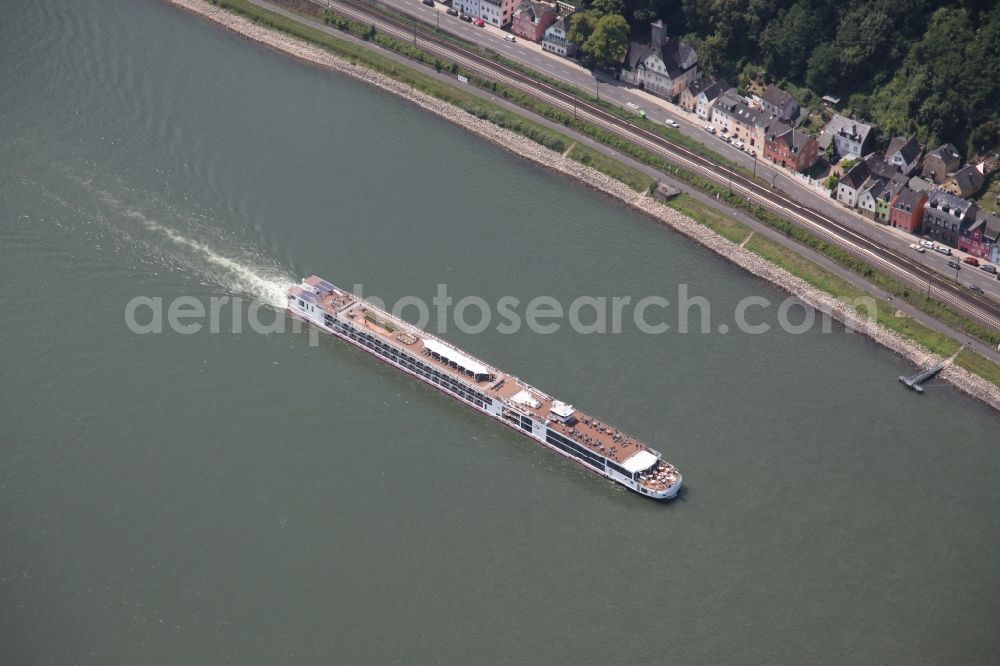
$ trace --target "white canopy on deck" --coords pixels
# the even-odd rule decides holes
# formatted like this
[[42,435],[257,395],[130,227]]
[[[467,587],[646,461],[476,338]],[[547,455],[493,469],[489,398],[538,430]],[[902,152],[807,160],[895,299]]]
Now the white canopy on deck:
[[653,454],[646,450],[640,450],[620,464],[624,468],[630,473],[647,470],[657,462],[658,458]]
[[474,375],[488,375],[492,374],[490,368],[463,353],[435,340],[424,339],[424,347],[433,353],[464,370],[470,372]]

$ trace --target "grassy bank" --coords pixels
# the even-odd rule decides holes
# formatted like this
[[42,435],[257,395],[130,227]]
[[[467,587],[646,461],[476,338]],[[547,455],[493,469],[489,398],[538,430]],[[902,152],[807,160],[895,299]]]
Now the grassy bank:
[[[465,73],[474,84],[595,139],[643,163],[670,174],[749,213],[793,239],[817,250],[919,308],[993,345],[1000,343],[1000,336],[974,323],[943,305],[910,290],[857,258],[762,208],[697,175],[668,163],[663,159],[599,128],[580,122],[569,115],[501,85],[469,73]],[[215,4],[242,15],[263,26],[275,29],[316,45],[337,56],[385,75],[561,153],[574,144],[571,138],[448,83],[400,63],[361,45],[345,41],[295,20],[252,4],[246,0],[211,0]],[[838,297],[853,301],[868,294],[787,248],[766,239],[754,236],[747,248],[785,268],[813,285]],[[456,64],[443,61],[404,42],[379,34],[371,28],[335,15],[328,15],[327,20],[339,28],[366,40],[442,71],[456,74],[462,71]],[[934,352],[947,355],[959,348],[956,341],[908,318],[895,316],[895,308],[879,302],[877,313],[879,322]],[[597,151],[577,145],[570,151],[569,156],[623,182],[637,191],[646,191],[654,180],[643,173]],[[681,197],[672,206],[735,242],[742,242],[749,233],[749,228],[708,207],[695,205],[695,200]],[[982,357],[981,362],[970,356],[964,361],[970,370],[999,384],[1000,366]]]
[[637,192],[648,192],[658,181],[644,173],[602,153],[577,143],[572,148],[566,156],[593,168],[627,185]]
[[854,304],[856,311],[867,316],[873,307],[878,323],[916,342],[930,351],[945,356],[954,353],[961,345],[951,337],[938,332],[907,316],[897,316],[897,308],[892,303],[883,301],[864,290],[784,246],[758,235],[750,239],[746,248],[780,266],[815,287],[845,302]]
[[1000,387],[1000,365],[981,355],[968,349],[964,349],[955,360],[955,364],[989,381]]
[[720,235],[737,244],[742,243],[749,235],[751,231],[747,225],[737,221],[721,212],[702,203],[687,194],[682,194],[668,201],[666,205],[708,227]]

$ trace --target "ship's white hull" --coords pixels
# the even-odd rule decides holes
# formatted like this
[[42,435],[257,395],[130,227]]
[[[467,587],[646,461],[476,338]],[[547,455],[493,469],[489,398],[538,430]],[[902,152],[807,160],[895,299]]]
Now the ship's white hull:
[[357,341],[329,328],[320,321],[316,321],[308,312],[301,312],[292,307],[288,307],[289,313],[325,333],[338,338],[367,353],[379,360],[415,378],[454,399],[458,402],[496,420],[589,471],[609,479],[643,496],[659,500],[670,500],[677,496],[682,486],[682,479],[679,475],[676,482],[664,491],[658,491],[645,487],[636,481],[607,468],[603,469],[580,460],[557,447],[548,443],[543,432],[538,429],[527,431],[505,420],[501,415],[499,408],[493,409],[481,408],[457,395],[443,386],[436,384],[420,374],[390,359],[381,356]]

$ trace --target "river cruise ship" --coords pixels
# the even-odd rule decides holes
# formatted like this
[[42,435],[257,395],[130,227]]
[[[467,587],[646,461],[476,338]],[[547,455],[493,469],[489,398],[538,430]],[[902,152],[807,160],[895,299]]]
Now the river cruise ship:
[[325,332],[334,335],[430,385],[470,407],[492,417],[584,467],[649,498],[671,499],[677,496],[682,484],[682,475],[655,450],[631,436],[559,400],[419,329],[316,276],[311,276],[288,290],[287,305],[289,312]]

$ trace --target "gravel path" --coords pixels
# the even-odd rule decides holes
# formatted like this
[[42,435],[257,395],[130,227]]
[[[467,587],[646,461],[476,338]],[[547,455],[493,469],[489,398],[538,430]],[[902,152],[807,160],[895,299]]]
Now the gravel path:
[[[708,228],[611,178],[515,133],[478,118],[456,107],[364,67],[347,62],[321,49],[276,31],[261,27],[242,17],[221,9],[203,0],[165,0],[171,4],[202,16],[242,36],[292,56],[360,80],[403,98],[432,113],[449,120],[523,158],[581,181],[590,187],[622,202],[685,235],[757,276],[775,285],[818,310],[830,315],[858,333],[864,334],[918,366],[925,367],[943,361],[941,357],[930,353],[896,333],[859,315],[830,295],[812,286],[778,266],[720,236]],[[1000,388],[958,366],[948,366],[939,376],[966,393],[1000,411]],[[899,390],[887,376],[887,390]]]

